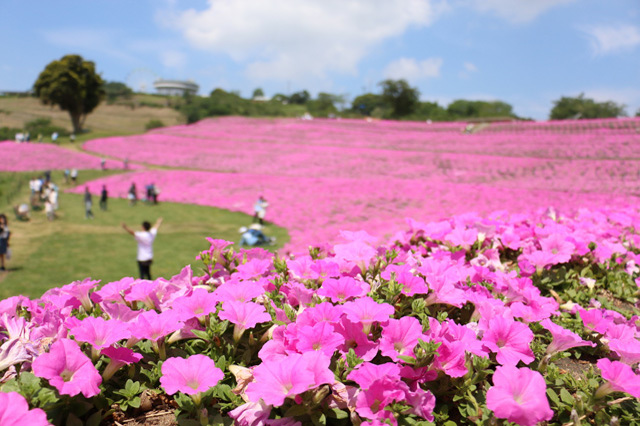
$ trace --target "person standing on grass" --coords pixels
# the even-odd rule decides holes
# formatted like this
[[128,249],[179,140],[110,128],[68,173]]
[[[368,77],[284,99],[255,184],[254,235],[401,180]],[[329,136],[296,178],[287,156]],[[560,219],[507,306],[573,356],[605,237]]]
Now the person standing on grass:
[[137,201],[137,189],[135,183],[132,183],[128,191],[128,193],[127,197],[129,201],[129,205],[131,206],[135,206]]
[[101,192],[100,202],[100,206],[101,210],[106,211],[107,209],[108,192],[106,186],[107,185],[103,185]]
[[90,192],[88,187],[85,187],[84,199],[85,207],[85,218],[88,219],[93,219],[94,217],[93,213],[92,212],[92,196]]
[[6,271],[5,262],[5,258],[9,258],[9,241],[11,233],[8,227],[8,222],[7,218],[5,214],[0,214],[0,271]]
[[153,260],[153,243],[156,237],[158,229],[162,222],[163,218],[158,218],[152,227],[149,221],[142,222],[142,231],[134,231],[124,223],[122,223],[122,227],[130,234],[135,237],[137,244],[137,259],[140,275],[140,279],[146,279],[151,280],[150,268]]

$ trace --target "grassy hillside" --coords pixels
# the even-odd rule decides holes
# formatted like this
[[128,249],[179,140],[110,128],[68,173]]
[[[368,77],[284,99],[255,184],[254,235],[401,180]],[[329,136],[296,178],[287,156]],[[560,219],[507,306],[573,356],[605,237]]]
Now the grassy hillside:
[[[200,251],[208,248],[206,237],[218,238],[238,242],[240,237],[238,229],[251,223],[252,218],[245,214],[201,206],[161,202],[157,206],[140,203],[132,208],[125,199],[109,199],[107,211],[100,211],[98,197],[93,197],[95,219],[85,219],[82,195],[62,193],[67,186],[63,184],[62,173],[58,171],[51,178],[60,185],[58,220],[48,222],[43,211],[33,211],[31,222],[20,222],[15,219],[12,207],[29,199],[28,180],[32,173],[0,173],[0,211],[7,214],[12,235],[11,242],[13,257],[7,262],[8,272],[0,272],[0,299],[19,294],[37,297],[49,288],[59,286],[88,277],[101,280],[105,283],[129,276],[137,277],[136,244],[133,238],[121,228],[121,223],[126,222],[133,230],[138,230],[143,219],[153,222],[159,217],[165,218],[154,246],[155,255],[151,276],[169,278],[179,272],[184,265],[191,264],[194,269],[201,266],[194,258]],[[277,237],[277,244],[266,248],[276,251],[290,239],[286,230],[274,225],[268,225],[265,230],[266,234]],[[84,170],[79,183],[103,176],[108,172]]]
[[[170,126],[182,123],[183,119],[178,111],[170,107],[166,107],[166,98],[148,95],[137,95],[130,101],[117,103],[110,105],[103,102],[87,117],[84,127],[89,131],[85,136],[93,138],[108,135],[141,133],[145,131],[145,124],[151,120],[161,120],[166,126]],[[72,127],[68,113],[57,108],[44,105],[36,98],[26,97],[0,97],[0,127],[23,128],[24,124],[37,118],[50,118],[53,125],[62,127],[71,131]]]

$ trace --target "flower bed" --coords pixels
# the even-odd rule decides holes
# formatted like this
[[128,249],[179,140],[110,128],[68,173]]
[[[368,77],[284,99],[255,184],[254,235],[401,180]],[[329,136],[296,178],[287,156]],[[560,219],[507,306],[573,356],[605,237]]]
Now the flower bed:
[[[75,169],[100,169],[102,159],[93,155],[77,152],[62,148],[54,144],[40,143],[17,143],[8,141],[6,142],[0,142],[0,171],[8,171],[13,172],[26,171]],[[108,169],[123,169],[123,161],[107,159],[104,166]],[[138,169],[141,167],[130,164],[130,168],[134,169]]]
[[[633,198],[617,192],[584,192],[577,190],[580,180],[574,180],[575,190],[548,190],[522,180],[524,186],[504,187],[491,182],[483,184],[452,183],[435,177],[428,179],[390,178],[339,178],[327,176],[323,178],[261,175],[247,173],[237,174],[188,171],[157,171],[153,170],[112,176],[91,181],[87,185],[94,194],[98,195],[104,183],[113,196],[124,198],[132,181],[139,189],[154,182],[161,191],[160,200],[210,206],[253,214],[252,206],[259,194],[264,195],[269,203],[266,220],[288,229],[291,240],[284,250],[295,252],[306,251],[308,246],[319,242],[334,241],[340,230],[366,229],[381,241],[403,227],[407,217],[437,220],[451,215],[474,211],[485,214],[498,209],[525,212],[548,206],[575,206],[596,207],[604,205],[625,205],[632,202]],[[84,185],[73,190],[78,194],[84,191]]]
[[89,279],[47,291],[39,300],[15,297],[0,302],[0,323],[7,337],[0,348],[4,374],[0,404],[1,420],[29,416],[29,424],[46,424],[43,411],[54,424],[94,424],[119,421],[148,411],[175,410],[180,419],[218,424],[231,417],[240,425],[375,424],[483,424],[501,419],[529,426],[545,421],[557,424],[632,424],[640,411],[640,327],[637,302],[640,242],[640,214],[635,210],[581,210],[569,218],[551,210],[535,215],[495,213],[484,218],[471,213],[432,223],[409,221],[410,230],[397,233],[386,246],[372,246],[373,237],[365,232],[342,232],[343,243],[294,258],[275,258],[263,249],[232,251],[226,241],[210,240],[212,246],[198,256],[205,268],[185,269],[177,277],[147,281],[127,278],[101,286]]

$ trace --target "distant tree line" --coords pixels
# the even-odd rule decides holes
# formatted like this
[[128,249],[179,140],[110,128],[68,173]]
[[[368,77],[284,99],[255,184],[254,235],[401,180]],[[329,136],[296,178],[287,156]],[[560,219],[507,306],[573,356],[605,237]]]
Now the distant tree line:
[[[173,104],[185,117],[189,124],[206,117],[227,115],[289,117],[310,114],[316,117],[332,117],[338,115],[345,117],[369,117],[390,119],[443,121],[462,120],[518,119],[511,105],[503,101],[455,100],[445,107],[436,102],[420,101],[420,91],[405,80],[388,79],[379,83],[381,91],[377,93],[367,93],[357,96],[348,106],[345,96],[320,91],[314,99],[306,89],[287,95],[279,93],[267,100],[261,88],[255,89],[250,99],[242,98],[238,92],[230,92],[217,88],[206,97],[186,95],[182,101]],[[105,97],[110,104],[119,99],[130,99],[134,92],[122,82],[105,82],[95,70],[95,64],[77,55],[66,55],[62,59],[50,62],[40,74],[33,87],[34,93],[45,104],[56,105],[70,114],[74,133],[80,132],[87,114],[91,113]],[[577,119],[617,117],[626,115],[624,106],[611,101],[597,102],[581,94],[576,97],[562,97],[554,102],[550,115],[550,119]],[[148,123],[149,128],[158,127],[160,123]],[[39,123],[42,129],[51,124]],[[640,109],[635,115],[640,116]]]

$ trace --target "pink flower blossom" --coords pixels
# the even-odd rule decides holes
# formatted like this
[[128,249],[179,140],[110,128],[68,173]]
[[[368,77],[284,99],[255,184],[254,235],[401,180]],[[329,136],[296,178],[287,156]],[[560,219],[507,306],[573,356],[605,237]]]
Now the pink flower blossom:
[[24,425],[35,426],[50,425],[47,419],[46,413],[41,409],[37,408],[30,410],[27,402],[23,396],[16,392],[0,392],[0,423],[4,426],[17,426]]
[[365,295],[370,291],[370,286],[364,282],[356,280],[351,277],[345,276],[338,279],[332,279],[330,278],[323,281],[322,286],[318,289],[317,294],[320,296],[328,298],[334,303],[343,302],[356,297],[360,297]]
[[271,321],[271,317],[262,305],[250,302],[246,303],[240,302],[230,301],[224,303],[222,311],[218,315],[221,320],[228,320],[232,323],[237,325],[245,329],[253,328],[260,323]]
[[70,332],[75,338],[78,341],[90,343],[96,349],[102,349],[112,345],[119,341],[130,337],[131,333],[123,322],[116,320],[106,320],[100,317],[87,317],[81,321],[78,325],[71,328]]
[[332,356],[339,346],[344,343],[344,339],[342,335],[334,331],[334,327],[326,322],[322,322],[313,326],[303,326],[298,329],[296,347],[296,349],[302,353],[310,351],[319,351],[328,356]]
[[597,366],[601,371],[603,379],[607,380],[607,384],[603,385],[596,393],[597,396],[603,396],[610,392],[617,391],[624,392],[629,394],[636,398],[640,398],[640,376],[634,372],[630,366],[618,361],[612,361],[606,358],[597,360]]
[[226,302],[228,301],[249,302],[265,293],[264,288],[253,281],[245,281],[239,282],[229,281],[219,286],[213,293],[216,301]]
[[535,426],[538,422],[551,420],[554,414],[549,405],[546,395],[546,383],[541,374],[528,368],[517,368],[513,366],[498,366],[493,375],[493,386],[486,393],[487,406],[497,417],[526,426]]
[[378,303],[369,297],[362,297],[344,304],[344,313],[349,320],[355,323],[362,323],[366,333],[374,322],[386,322],[395,311],[393,307],[386,303]]
[[529,345],[534,337],[533,333],[526,324],[503,317],[495,317],[489,321],[489,327],[485,332],[482,341],[485,346],[492,352],[496,353],[496,360],[503,365],[516,365],[520,360],[529,365],[534,359],[534,355]]
[[73,396],[81,393],[88,398],[99,394],[100,391],[98,387],[102,381],[102,378],[87,356],[83,353],[74,341],[67,339],[62,339],[52,344],[49,352],[41,355],[33,361],[32,367],[35,375],[49,380],[49,383],[57,389],[60,394]]
[[246,389],[246,393],[252,402],[257,402],[261,399],[267,404],[275,406],[281,406],[284,402],[285,398],[295,396],[323,384],[316,381],[316,376],[312,371],[312,367],[304,356],[299,354],[292,354],[283,358],[265,361],[254,368],[253,373],[255,381],[249,384]]
[[143,357],[143,356],[126,347],[109,347],[102,350],[101,353],[111,359],[103,373],[103,379],[107,380],[124,365],[128,365],[139,362]]
[[552,334],[553,339],[547,348],[546,353],[552,355],[556,353],[564,351],[574,347],[587,346],[595,347],[596,345],[592,342],[585,341],[576,334],[552,322],[547,318],[539,323]]
[[216,311],[217,299],[213,294],[202,288],[197,288],[188,296],[177,297],[172,303],[173,309],[177,312],[180,319],[184,321],[194,317],[199,318],[209,315],[211,313]]
[[414,347],[418,344],[418,340],[423,336],[421,323],[416,318],[410,317],[402,317],[398,320],[390,319],[383,329],[380,341],[380,349],[382,354],[389,357],[396,362],[403,362],[398,356],[404,356],[415,357],[413,353]]
[[369,362],[365,362],[357,366],[347,377],[348,379],[354,381],[363,389],[368,389],[374,381],[384,377],[389,377],[395,380],[400,380],[400,367],[395,363],[374,364]]
[[224,378],[224,373],[217,367],[212,359],[203,355],[197,354],[186,358],[169,358],[162,364],[160,381],[161,385],[165,390],[170,395],[179,391],[186,394],[191,395],[206,391],[212,387],[216,386],[218,382]]
[[138,339],[145,339],[157,341],[174,332],[182,327],[183,322],[179,320],[178,314],[173,311],[167,311],[159,314],[155,311],[146,311],[138,316],[135,321],[129,325],[132,336]]

